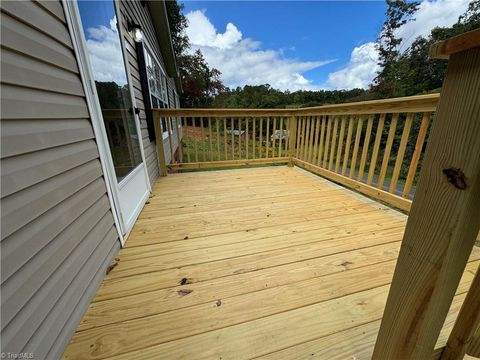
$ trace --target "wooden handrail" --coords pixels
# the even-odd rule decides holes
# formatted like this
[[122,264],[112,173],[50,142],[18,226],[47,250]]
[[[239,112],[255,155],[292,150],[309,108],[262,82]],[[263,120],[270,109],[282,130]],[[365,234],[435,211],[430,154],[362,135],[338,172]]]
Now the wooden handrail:
[[303,108],[279,109],[229,109],[201,108],[161,109],[152,109],[157,112],[162,116],[204,117],[216,117],[263,116],[283,116],[316,115],[323,114],[327,115],[340,114],[378,114],[390,112],[430,112],[435,111],[440,95],[439,93],[405,97],[346,103]]
[[460,35],[439,42],[432,45],[429,52],[431,57],[434,58],[448,59],[450,55],[474,48],[480,47],[480,29],[476,29]]
[[295,110],[289,109],[225,109],[203,108],[194,108],[162,109],[158,108],[156,109],[152,109],[153,112],[157,112],[162,116],[166,116],[199,117],[239,117],[252,116],[256,117],[275,116],[291,116],[295,115]]
[[296,109],[295,115],[305,115],[324,114],[328,115],[339,114],[379,114],[389,112],[417,112],[434,111],[438,102],[440,95],[439,93],[432,94],[404,97],[376,100],[357,102],[319,106],[315,107],[302,108]]

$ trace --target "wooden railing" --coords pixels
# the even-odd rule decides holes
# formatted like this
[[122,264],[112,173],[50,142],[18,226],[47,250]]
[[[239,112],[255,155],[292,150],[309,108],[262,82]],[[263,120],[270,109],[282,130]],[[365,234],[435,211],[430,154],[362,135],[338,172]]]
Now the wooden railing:
[[290,111],[280,110],[267,110],[189,109],[157,109],[158,117],[166,116],[173,117],[182,123],[183,137],[178,153],[179,160],[167,165],[170,170],[182,170],[260,164],[287,163],[289,158],[292,119]]
[[431,119],[436,108],[439,94],[318,107],[297,110],[297,142],[294,163],[351,188],[388,203],[406,211],[410,210],[411,198]]
[[296,109],[155,109],[157,119],[164,117],[173,117],[182,124],[183,136],[178,152],[179,161],[165,165],[171,170],[199,169],[217,167],[281,163],[294,164],[406,211],[410,209],[413,192],[431,119],[435,110],[439,94]]

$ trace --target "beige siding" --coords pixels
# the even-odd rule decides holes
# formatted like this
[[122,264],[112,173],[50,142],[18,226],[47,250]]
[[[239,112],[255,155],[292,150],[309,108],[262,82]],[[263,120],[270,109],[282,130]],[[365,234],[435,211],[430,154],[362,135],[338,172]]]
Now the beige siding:
[[[163,59],[147,4],[143,5],[138,1],[122,1],[120,4],[120,9],[122,16],[122,24],[125,36],[125,40],[128,62],[135,94],[136,107],[140,109],[140,123],[142,131],[141,135],[143,144],[148,172],[151,184],[153,185],[159,175],[158,159],[155,144],[149,141],[144,102],[142,93],[139,70],[134,42],[127,30],[127,21],[132,20],[141,25],[146,41],[161,63],[164,68]],[[170,147],[167,139],[164,143],[165,153],[167,162],[171,161]],[[169,79],[168,87],[173,89],[175,85],[173,79]],[[174,133],[174,150],[178,148],[176,137]],[[170,103],[173,108],[173,103],[170,99]]]
[[59,358],[105,274],[106,269],[119,247],[119,243],[97,149],[71,40],[60,1],[2,1],[1,6],[2,53],[1,64],[2,75],[1,134],[1,262],[1,322],[2,352],[33,352],[36,359],[52,359]]

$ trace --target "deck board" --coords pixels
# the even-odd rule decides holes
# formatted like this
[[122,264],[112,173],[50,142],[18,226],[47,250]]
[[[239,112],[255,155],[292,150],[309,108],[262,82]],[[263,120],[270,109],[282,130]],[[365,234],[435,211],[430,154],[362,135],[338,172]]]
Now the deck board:
[[[160,179],[154,186],[153,195],[140,216],[124,248],[118,255],[119,263],[105,278],[64,355],[64,359],[145,358],[172,359],[295,359],[314,358],[321,359],[370,358],[396,262],[407,216],[385,206],[297,168],[267,167],[260,168],[176,174]],[[480,251],[473,251],[437,346],[443,346],[480,260]]]

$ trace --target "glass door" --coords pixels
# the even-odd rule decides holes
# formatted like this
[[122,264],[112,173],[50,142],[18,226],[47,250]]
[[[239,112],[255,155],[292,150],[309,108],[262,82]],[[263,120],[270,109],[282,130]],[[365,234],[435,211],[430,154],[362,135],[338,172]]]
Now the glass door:
[[149,185],[141,142],[139,125],[136,119],[135,109],[126,66],[125,56],[122,44],[122,35],[118,25],[116,8],[113,0],[103,1],[78,0],[78,12],[82,38],[85,60],[89,65],[89,79],[96,93],[95,106],[97,120],[102,122],[103,133],[105,142],[108,146],[110,168],[114,168],[110,180],[114,182],[115,191],[119,216],[124,235],[130,230],[146,200],[149,194]]

